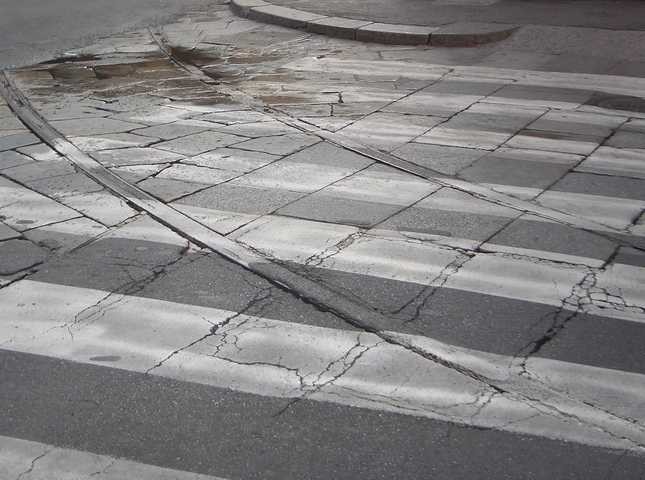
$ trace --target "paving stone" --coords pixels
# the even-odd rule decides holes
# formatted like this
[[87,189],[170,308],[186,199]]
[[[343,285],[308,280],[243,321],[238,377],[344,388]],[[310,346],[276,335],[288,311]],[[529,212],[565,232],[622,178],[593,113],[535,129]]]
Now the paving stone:
[[437,117],[395,114],[378,112],[370,115],[340,130],[341,134],[356,141],[382,150],[389,151],[414,139],[442,121],[444,119]]
[[280,158],[279,156],[269,154],[261,152],[239,150],[233,148],[221,148],[192,157],[183,160],[182,163],[238,172],[248,172],[266,165]]
[[0,223],[0,241],[2,241],[18,237],[20,236],[20,233],[19,233],[13,229],[6,225],[2,223]]
[[156,148],[186,155],[197,155],[208,151],[238,143],[246,140],[246,138],[228,134],[211,131],[189,135],[154,145]]
[[[459,173],[459,177],[469,181],[480,183],[499,184],[542,189],[547,187],[566,174],[575,163],[568,164],[564,163],[553,163],[542,160],[533,160],[537,157],[536,153],[519,150],[513,151],[506,150],[500,153],[494,152],[481,158]],[[573,156],[574,160],[579,161],[579,157]]]
[[282,160],[271,164],[231,181],[232,185],[250,186],[261,188],[268,188],[281,189],[298,192],[312,192],[354,173],[357,169],[344,167],[331,167],[327,165],[319,165],[312,163],[300,163]]
[[371,23],[372,22],[361,20],[356,20],[338,17],[326,17],[321,19],[310,21],[307,24],[307,29],[309,32],[331,36],[339,38],[355,39],[356,35],[356,30]]
[[0,170],[26,164],[33,162],[34,161],[30,158],[14,151],[9,150],[7,151],[0,152]]
[[19,134],[14,134],[0,137],[0,152],[13,149],[24,146],[38,143],[40,142],[39,138],[34,135],[30,133],[17,133]]
[[448,146],[416,143],[406,143],[392,152],[395,155],[411,162],[431,169],[438,172],[448,175],[454,175],[477,160],[487,153],[482,150]]
[[[598,235],[557,223],[551,222],[533,221],[520,217],[489,240],[489,244],[510,246],[517,248],[539,250],[583,257],[587,257],[605,261],[612,255],[616,247],[614,243]],[[483,248],[496,250],[494,246],[484,245]]]
[[366,228],[372,227],[400,210],[400,206],[366,202],[354,199],[348,199],[331,196],[325,193],[316,192],[280,209],[276,213],[281,215],[326,222],[356,226]]
[[59,203],[0,176],[0,220],[17,231],[21,231],[47,224],[71,219],[79,216],[78,212],[70,209]]
[[137,165],[160,164],[178,161],[184,158],[182,155],[153,148],[136,148],[129,148],[108,150],[92,153],[93,157],[106,167]]
[[29,130],[25,129],[16,129],[12,130],[0,130],[0,138],[21,134],[26,134],[30,133]]
[[493,150],[505,142],[516,132],[542,114],[543,110],[494,105],[476,104],[467,110],[456,115],[446,122],[436,127],[414,141],[421,143],[427,143]]
[[442,189],[425,198],[413,206],[395,215],[378,226],[377,228],[417,232],[477,240],[484,240],[501,229],[513,218],[518,217],[519,213],[511,209],[478,199],[463,192],[448,188]]
[[111,117],[113,120],[120,120],[133,123],[149,125],[165,124],[193,116],[195,113],[185,109],[169,107],[164,105],[152,105],[137,110],[120,113]]
[[43,162],[34,162],[28,163],[3,170],[3,174],[13,179],[22,183],[32,182],[38,180],[64,175],[69,175],[77,172],[74,168],[67,160],[61,159],[57,161]]
[[207,187],[205,184],[180,180],[169,178],[164,178],[152,177],[142,181],[137,184],[138,187],[165,202],[169,202],[196,192]]
[[290,191],[239,186],[228,183],[212,187],[181,199],[178,203],[227,212],[232,212],[255,215],[264,215],[272,212],[277,209],[302,197],[304,194]]
[[153,126],[138,130],[134,130],[132,133],[146,137],[151,137],[165,140],[169,140],[197,133],[203,132],[213,127],[208,122],[204,122],[196,120],[179,120],[171,123]]
[[70,207],[81,212],[88,217],[106,226],[113,226],[118,224],[131,217],[135,216],[137,212],[127,205],[125,201],[104,190],[103,191],[71,196],[61,199],[61,202]]
[[215,185],[229,180],[239,175],[239,172],[193,165],[175,164],[159,173],[155,178],[164,178],[204,184],[210,184]]
[[645,149],[645,133],[626,130],[618,130],[615,134],[606,141],[603,145],[619,148]]
[[481,95],[475,95],[457,94],[438,92],[428,92],[422,91],[413,94],[384,107],[381,111],[408,114],[427,115],[443,117],[449,117],[469,107],[482,98]]
[[246,150],[259,151],[276,155],[287,155],[296,152],[304,147],[312,145],[320,141],[318,138],[310,135],[302,134],[293,134],[280,136],[259,138],[245,141],[236,145],[236,148]]
[[353,169],[357,171],[366,167],[374,163],[372,159],[324,141],[304,149],[296,153],[284,158],[284,162],[308,163],[318,165],[325,165],[331,167]]
[[198,117],[198,120],[212,122],[225,125],[231,125],[247,123],[268,122],[272,122],[274,121],[271,116],[263,113],[251,110],[238,110],[236,111],[230,111],[209,113]]
[[403,25],[380,23],[371,23],[371,24],[361,27],[356,30],[356,40],[360,41],[384,43],[389,44],[422,45],[428,43],[431,34],[437,28],[422,26]]
[[432,210],[415,207],[411,207],[379,224],[377,228],[382,229],[415,232],[483,241],[506,225],[510,219],[504,217],[438,210]]
[[60,160],[61,156],[47,145],[43,143],[22,147],[17,149],[18,152],[28,156],[34,160],[41,162],[45,162],[55,160]]
[[645,179],[645,150],[617,148],[602,146],[594,152],[576,168],[576,171],[620,176],[633,177]]
[[136,183],[144,179],[154,175],[165,168],[166,168],[171,164],[161,163],[163,164],[147,165],[135,165],[119,167],[112,167],[109,169],[122,178],[130,183]]
[[607,137],[617,128],[625,122],[626,118],[618,116],[604,115],[584,112],[560,111],[550,111],[545,114],[532,123],[527,128],[534,130],[538,130],[598,137]]
[[421,90],[421,92],[442,94],[465,95],[475,97],[482,97],[490,95],[508,83],[496,79],[486,80],[485,78],[453,76],[450,76],[445,79],[437,82]]
[[493,102],[507,104],[533,106],[545,107],[563,109],[573,109],[578,107],[591,98],[593,92],[584,90],[564,88],[514,84],[506,86],[491,96],[486,98],[486,102]]
[[70,137],[69,141],[76,145],[81,150],[87,152],[133,147],[145,147],[159,140],[159,138],[138,135],[130,133],[118,133],[116,134],[110,134],[91,136],[84,136]]
[[410,175],[404,174],[392,168],[376,164],[343,179],[325,188],[321,191],[331,196],[375,203],[404,206],[409,205],[437,190],[438,186]]
[[635,266],[640,267],[645,267],[645,253],[641,250],[636,249],[631,247],[620,247],[616,256],[613,260],[615,264],[623,264]]
[[2,258],[2,262],[0,262],[0,275],[11,275],[34,266],[45,261],[48,255],[47,251],[35,245],[30,241],[19,239],[13,239],[0,242],[0,258]]
[[620,130],[625,131],[641,133],[645,133],[645,120],[641,119],[632,119],[621,126]]
[[16,117],[12,115],[6,115],[4,116],[0,116],[0,130],[18,130],[25,129],[25,127],[21,121]]
[[24,232],[24,236],[33,242],[43,246],[51,250],[67,251],[77,247],[98,236],[108,231],[106,227],[88,218],[82,217],[58,223],[37,228]]
[[230,124],[232,125],[211,126],[213,129],[224,133],[235,135],[239,135],[252,138],[291,134],[296,134],[300,131],[279,121],[260,121],[262,122]]
[[49,122],[54,128],[66,136],[89,136],[113,133],[121,133],[144,127],[144,125],[107,118],[102,118],[86,118],[63,120],[57,120]]
[[585,173],[572,172],[566,175],[550,189],[557,191],[569,192],[629,199],[645,200],[645,180],[620,177],[615,177]]
[[61,175],[28,182],[27,186],[43,194],[56,199],[60,199],[69,196],[87,193],[100,191],[103,187],[84,174],[80,173],[73,173],[65,175]]
[[521,149],[531,149],[587,155],[594,151],[603,139],[602,137],[589,136],[585,135],[578,135],[553,131],[546,131],[525,129],[521,131],[507,142],[505,146]]

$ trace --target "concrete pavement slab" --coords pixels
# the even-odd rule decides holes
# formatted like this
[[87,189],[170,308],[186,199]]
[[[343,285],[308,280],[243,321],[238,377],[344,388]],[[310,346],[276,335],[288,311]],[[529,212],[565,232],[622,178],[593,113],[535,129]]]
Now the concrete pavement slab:
[[526,151],[518,150],[514,152],[510,149],[501,153],[493,152],[477,160],[471,165],[459,172],[458,176],[472,182],[493,184],[514,185],[535,188],[546,188],[570,171],[573,165],[579,161],[581,157],[573,156],[574,162],[570,164],[536,160],[537,155],[527,155]]
[[184,159],[181,163],[219,169],[236,172],[248,172],[264,166],[279,159],[279,156],[261,152],[241,150],[225,147]]
[[92,153],[93,157],[102,164],[108,167],[160,164],[178,161],[184,158],[184,156],[173,152],[161,150],[154,148],[144,148],[134,147],[132,148],[114,149],[104,150]]
[[363,228],[369,228],[379,223],[400,210],[401,206],[374,203],[352,199],[335,197],[323,192],[317,192],[294,202],[278,210],[275,214],[346,225],[351,225]]
[[11,150],[15,148],[34,144],[39,143],[39,139],[31,133],[16,133],[9,135],[0,137],[0,152]]
[[107,118],[83,118],[81,119],[55,120],[51,122],[52,126],[66,136],[82,136],[121,133],[128,132],[132,130],[145,127],[139,123],[120,121],[122,120]]
[[26,164],[33,162],[33,160],[29,157],[11,150],[0,152],[0,170]]
[[202,183],[193,182],[168,178],[151,177],[139,182],[136,186],[149,193],[165,202],[170,202],[198,191],[207,187]]
[[197,155],[217,148],[224,147],[242,142],[248,139],[244,137],[216,132],[202,132],[181,137],[154,145],[155,148],[185,155]]
[[520,217],[495,235],[485,244],[480,248],[486,251],[496,251],[498,245],[505,245],[522,249],[531,249],[562,253],[568,255],[598,259],[604,262],[616,251],[616,243],[591,233],[550,222],[538,222],[526,220]]
[[236,148],[244,150],[258,151],[275,155],[287,155],[295,152],[305,147],[318,143],[319,139],[310,135],[300,134],[289,134],[287,135],[270,137],[247,140],[236,145]]
[[23,235],[29,240],[50,250],[59,252],[73,249],[109,231],[104,225],[85,217],[78,218],[36,228],[24,232]]
[[454,175],[486,154],[486,152],[476,149],[411,142],[404,145],[392,151],[393,154],[404,159],[447,175]]
[[222,211],[261,215],[269,213],[303,196],[303,194],[289,191],[259,188],[249,186],[235,185],[228,183],[209,188],[193,195],[181,199],[180,203],[194,206]]
[[68,139],[80,149],[87,152],[133,147],[146,147],[153,143],[159,141],[159,138],[147,136],[143,136],[130,133],[119,133],[115,134],[111,134],[71,137]]
[[22,239],[11,239],[0,242],[0,255],[3,259],[0,269],[0,275],[11,275],[27,269],[35,265],[43,262],[48,256],[48,252],[44,249],[37,246],[32,242]]
[[632,177],[645,179],[645,151],[640,149],[616,148],[609,146],[601,146],[586,159],[576,167],[576,171],[609,175]]

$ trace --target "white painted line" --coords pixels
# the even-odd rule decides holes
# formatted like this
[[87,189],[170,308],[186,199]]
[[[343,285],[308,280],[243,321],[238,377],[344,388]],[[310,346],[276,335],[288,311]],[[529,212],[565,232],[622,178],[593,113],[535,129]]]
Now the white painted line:
[[[268,256],[283,260],[361,275],[365,275],[425,285],[434,285],[466,291],[556,306],[561,306],[572,290],[589,272],[587,265],[598,267],[597,261],[586,259],[579,265],[562,265],[545,260],[566,261],[577,264],[575,256],[558,256],[550,252],[525,250],[535,258],[517,258],[491,253],[477,253],[444,283],[444,279],[438,278],[439,273],[461,254],[445,243],[432,239],[428,243],[422,235],[415,238],[407,234],[378,236],[378,230],[357,236],[358,228],[283,217],[265,216],[235,231],[230,237],[264,253]],[[629,267],[630,275],[599,276],[598,287],[618,291],[631,292],[629,304],[636,308],[626,309],[619,306],[599,309],[602,303],[591,302],[580,307],[585,311],[608,317],[645,323],[645,289],[641,288],[645,280],[645,268]],[[576,309],[572,303],[566,302],[565,309]]]
[[145,464],[123,459],[76,450],[5,436],[0,436],[0,479],[47,480],[60,480],[64,479],[77,480],[123,480],[127,479],[146,480],[224,480],[220,478]]
[[[639,449],[629,442],[601,431],[597,427],[560,415],[539,404],[496,391],[487,385],[422,357],[407,349],[385,342],[378,335],[350,330],[339,330],[242,315],[233,312],[145,298],[112,295],[108,292],[24,280],[0,291],[0,302],[4,307],[0,336],[5,349],[140,372],[150,371],[156,375],[272,397],[311,399],[540,436],[605,447]],[[645,376],[544,359],[531,359],[527,365],[530,373],[550,387],[576,393],[584,400],[597,402],[604,410],[642,420],[645,415]],[[479,362],[479,367],[490,375],[510,378],[518,375],[511,358],[451,346],[447,356],[466,363]],[[636,442],[645,443],[645,429],[635,424],[626,433],[618,421],[614,426]],[[433,341],[427,338],[392,333],[407,341],[422,345]],[[613,422],[611,415],[598,411],[591,420],[597,423]],[[592,388],[598,381],[602,383],[603,390]]]

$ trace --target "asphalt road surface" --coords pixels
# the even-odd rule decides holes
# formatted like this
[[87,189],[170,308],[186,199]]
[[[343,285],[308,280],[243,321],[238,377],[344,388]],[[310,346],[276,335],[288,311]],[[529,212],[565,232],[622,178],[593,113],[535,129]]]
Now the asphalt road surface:
[[79,46],[98,36],[126,30],[138,26],[156,24],[192,7],[203,6],[214,2],[207,0],[48,0],[26,0],[22,1],[2,0],[0,4],[0,68],[29,64],[47,59],[62,50]]

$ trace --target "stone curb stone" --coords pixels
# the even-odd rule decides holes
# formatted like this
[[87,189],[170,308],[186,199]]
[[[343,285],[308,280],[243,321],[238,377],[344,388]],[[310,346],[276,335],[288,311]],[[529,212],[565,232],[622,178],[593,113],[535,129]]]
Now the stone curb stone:
[[355,40],[356,38],[357,29],[371,24],[373,22],[349,19],[340,17],[327,17],[321,19],[308,22],[307,29],[309,32],[326,35],[339,38],[343,38]]
[[373,23],[356,30],[356,40],[368,42],[372,42],[388,44],[413,45],[427,44],[431,34],[436,28],[432,27],[428,27],[379,23]]
[[261,22],[270,23],[292,28],[303,29],[307,27],[307,22],[320,19],[326,18],[325,16],[280,6],[270,5],[261,7],[254,7],[249,10],[247,18]]
[[503,25],[492,23],[462,22],[457,22],[437,28],[430,37],[430,44],[435,46],[458,47],[466,47],[499,41],[507,38],[520,26],[512,25]]
[[260,7],[269,6],[272,5],[262,0],[235,0],[230,2],[230,6],[231,10],[237,15],[246,18],[248,15],[251,8],[256,7]]
[[507,25],[491,23],[465,22],[458,22],[438,27],[390,24],[351,19],[342,17],[331,17],[312,13],[292,8],[274,5],[263,0],[230,0],[230,8],[236,15],[260,22],[275,24],[291,28],[304,29],[312,33],[367,42],[404,45],[428,45],[451,47],[468,47],[507,39],[519,26]]

